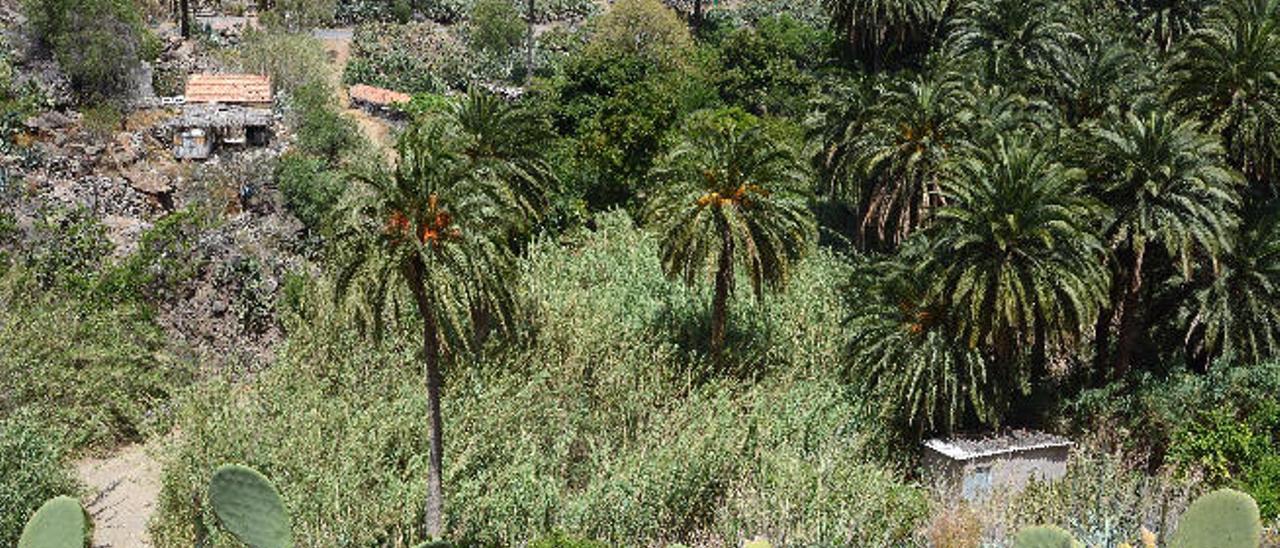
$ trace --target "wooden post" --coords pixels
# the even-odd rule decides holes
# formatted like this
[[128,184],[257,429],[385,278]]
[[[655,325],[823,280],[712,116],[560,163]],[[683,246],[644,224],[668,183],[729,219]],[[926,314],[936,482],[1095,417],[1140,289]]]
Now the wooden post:
[[189,0],[179,0],[179,9],[180,13],[179,17],[180,21],[180,34],[183,39],[189,39],[191,35],[190,28],[190,18]]

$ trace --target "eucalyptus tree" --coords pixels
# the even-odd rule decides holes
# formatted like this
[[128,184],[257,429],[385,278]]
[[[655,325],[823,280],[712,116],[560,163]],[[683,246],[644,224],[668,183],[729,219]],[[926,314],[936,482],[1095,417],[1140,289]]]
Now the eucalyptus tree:
[[947,0],[823,0],[822,4],[830,19],[832,28],[843,38],[852,53],[873,71],[878,71],[885,65],[887,59],[904,56],[922,47],[937,29],[948,4]]
[[[1173,113],[1154,109],[1141,115],[1133,113],[1115,117],[1095,132],[1098,165],[1093,176],[1093,193],[1111,209],[1101,232],[1115,254],[1111,310],[1100,318],[1096,330],[1097,358],[1100,362],[1110,358],[1115,375],[1127,372],[1148,319],[1143,317],[1147,287],[1144,276],[1151,267],[1148,251],[1154,247],[1164,253],[1157,256],[1189,277],[1201,254],[1216,258],[1230,249],[1230,235],[1234,227],[1239,176],[1226,165],[1218,139],[1200,132],[1195,121],[1180,121]],[[1110,347],[1110,327],[1114,318],[1118,327],[1118,340],[1113,353]]]
[[1274,203],[1255,209],[1246,215],[1235,237],[1232,250],[1221,257],[1206,274],[1208,281],[1197,288],[1194,296],[1183,308],[1179,318],[1186,327],[1186,338],[1189,354],[1197,365],[1205,368],[1212,357],[1225,356],[1248,363],[1258,363],[1280,355],[1280,210]]
[[1059,164],[1044,147],[1033,146],[1025,136],[1001,138],[991,148],[978,151],[953,165],[942,185],[948,204],[937,211],[935,223],[927,232],[933,241],[921,267],[932,278],[932,291],[941,302],[956,333],[968,346],[982,349],[1000,375],[1022,375],[1021,363],[1042,366],[1048,349],[1074,344],[1085,327],[1093,324],[1106,299],[1109,276],[1104,264],[1106,249],[1093,231],[1099,209],[1097,202],[1081,193],[1085,173]]
[[1199,117],[1209,130],[1221,135],[1227,152],[1233,163],[1256,184],[1271,180],[1280,172],[1280,0],[1225,0],[1208,11],[1205,27],[1196,30],[1187,37],[1170,68],[1173,75],[1170,97],[1181,110]]
[[449,112],[415,121],[398,139],[396,163],[389,172],[381,168],[351,175],[351,187],[340,205],[339,262],[335,297],[356,316],[359,325],[380,338],[389,319],[400,320],[399,311],[414,310],[422,338],[422,355],[429,410],[430,446],[425,527],[431,537],[440,538],[444,519],[442,476],[443,444],[441,402],[443,361],[472,343],[473,310],[483,309],[498,330],[510,328],[515,301],[512,295],[512,256],[506,238],[510,226],[528,213],[528,204],[537,198],[519,190],[522,157],[497,144],[491,149],[477,144],[496,142],[467,126],[469,110],[482,101],[473,96]]
[[654,175],[666,185],[647,204],[647,219],[661,233],[661,261],[667,275],[694,286],[702,276],[710,275],[715,280],[711,312],[711,353],[719,360],[725,343],[727,314],[739,267],[758,300],[766,289],[783,287],[794,265],[810,247],[817,231],[803,194],[806,183],[802,163],[793,149],[768,133],[756,118],[739,110],[722,111],[702,111],[685,124],[683,140],[662,159]]

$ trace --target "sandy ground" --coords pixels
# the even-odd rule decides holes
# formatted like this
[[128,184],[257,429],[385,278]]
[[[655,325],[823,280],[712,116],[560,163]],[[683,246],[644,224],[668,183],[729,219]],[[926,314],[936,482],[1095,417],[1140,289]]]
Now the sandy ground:
[[111,456],[103,459],[87,459],[76,463],[77,475],[88,488],[89,498],[84,502],[94,524],[92,547],[97,548],[127,548],[151,546],[147,533],[147,524],[153,512],[160,489],[161,466],[147,454],[144,445],[129,445],[121,448]]

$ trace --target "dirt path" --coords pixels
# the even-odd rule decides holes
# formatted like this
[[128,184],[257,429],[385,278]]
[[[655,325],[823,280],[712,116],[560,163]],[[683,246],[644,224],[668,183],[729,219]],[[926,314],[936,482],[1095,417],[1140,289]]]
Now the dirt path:
[[130,548],[151,546],[147,532],[147,524],[154,510],[161,483],[161,466],[146,453],[145,446],[136,444],[121,448],[112,456],[101,459],[87,459],[76,463],[77,475],[88,488],[90,497],[85,503],[94,524],[92,548]]
[[350,56],[350,48],[352,37],[352,29],[319,29],[313,34],[324,43],[332,70],[329,78],[336,91],[339,101],[346,113],[354,119],[370,141],[386,150],[392,149],[392,139],[389,126],[383,121],[358,108],[351,108],[345,86],[342,82],[342,76]]

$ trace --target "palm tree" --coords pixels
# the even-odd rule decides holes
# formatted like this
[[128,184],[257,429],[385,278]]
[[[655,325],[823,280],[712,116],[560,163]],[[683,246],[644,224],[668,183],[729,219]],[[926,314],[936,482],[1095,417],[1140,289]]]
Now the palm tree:
[[1248,215],[1234,242],[1234,248],[1216,263],[1208,283],[1201,286],[1180,317],[1186,326],[1190,354],[1203,368],[1213,356],[1225,355],[1250,363],[1256,363],[1275,357],[1280,351],[1280,209],[1272,204]]
[[[392,311],[415,310],[421,323],[424,371],[426,379],[431,431],[426,529],[433,538],[440,538],[443,523],[441,390],[443,383],[441,364],[451,353],[470,344],[474,309],[486,309],[499,330],[509,327],[514,303],[511,292],[511,255],[505,239],[509,225],[522,216],[524,204],[503,175],[514,167],[500,169],[467,156],[476,140],[466,136],[458,109],[453,114],[417,121],[402,134],[397,144],[398,158],[393,171],[352,175],[353,186],[339,209],[345,214],[339,236],[343,253],[335,293],[355,314],[361,326],[370,327],[380,336]],[[493,151],[494,158],[505,155],[505,151]]]
[[1116,252],[1117,262],[1112,297],[1119,314],[1119,342],[1114,354],[1109,353],[1110,314],[1101,316],[1097,328],[1096,341],[1099,361],[1114,355],[1114,372],[1120,376],[1128,370],[1145,320],[1140,316],[1144,299],[1144,273],[1150,268],[1147,251],[1156,245],[1189,277],[1196,252],[1216,256],[1228,249],[1235,218],[1237,176],[1223,162],[1223,151],[1217,139],[1200,133],[1194,120],[1179,122],[1173,113],[1153,110],[1141,116],[1131,112],[1096,131],[1097,143],[1095,150],[1101,156],[1099,170],[1094,175],[1094,192],[1111,210],[1102,234]]
[[1206,26],[1189,35],[1171,67],[1174,80],[1170,97],[1181,110],[1198,116],[1208,129],[1221,135],[1229,157],[1238,168],[1255,182],[1267,181],[1279,172],[1280,156],[1280,0],[1226,0],[1209,11]]
[[987,80],[1016,86],[1021,91],[1038,86],[1041,80],[1048,79],[1074,35],[1067,26],[1065,12],[1061,3],[1050,0],[1004,0],[978,1],[967,2],[960,11],[951,38],[951,45],[957,53],[976,54],[984,63]]
[[767,133],[758,120],[740,110],[702,112],[686,125],[684,139],[662,161],[655,175],[669,185],[649,202],[648,218],[661,232],[661,260],[666,274],[693,286],[704,273],[714,275],[714,294],[711,313],[711,351],[718,361],[725,342],[728,301],[734,290],[737,266],[742,268],[756,298],[762,298],[765,286],[776,288],[785,284],[793,264],[798,261],[817,235],[813,219],[799,191],[805,183],[796,153]]
[[1198,26],[1202,13],[1210,2],[1209,0],[1129,0],[1130,7],[1134,10],[1138,24],[1146,39],[1155,45],[1162,52],[1168,51],[1176,41],[1189,33]]
[[953,148],[965,141],[964,115],[971,100],[961,75],[948,71],[940,71],[931,77],[920,77],[902,82],[883,91],[883,99],[863,129],[845,148],[859,167],[858,173],[863,182],[855,199],[859,206],[863,238],[871,230],[881,240],[900,242],[925,223],[931,211],[943,203],[939,188],[941,172]]
[[852,314],[846,322],[853,335],[849,342],[849,374],[868,402],[877,402],[881,416],[902,424],[919,438],[931,432],[947,433],[973,422],[995,426],[1000,424],[1003,380],[989,376],[987,361],[981,352],[957,340],[947,323],[946,311],[931,290],[929,277],[915,266],[919,257],[911,249],[928,250],[927,238],[916,236],[896,257],[876,262],[858,270],[854,278]]
[[946,3],[938,0],[823,0],[823,7],[829,17],[833,29],[843,37],[851,51],[873,71],[878,71],[884,65],[884,60],[894,54],[904,55],[913,44],[918,44],[932,34],[937,23],[941,20]]
[[933,292],[940,299],[957,334],[965,339],[969,346],[983,349],[995,365],[1010,374],[1023,347],[1032,349],[1033,366],[1042,363],[1048,345],[1073,342],[1084,326],[1092,325],[1105,300],[1109,277],[1104,265],[1105,248],[1091,230],[1098,210],[1095,202],[1077,192],[1085,174],[1055,162],[1045,150],[1030,145],[1024,137],[1000,138],[994,147],[957,162],[942,185],[948,204],[937,212],[936,224],[929,230],[934,240],[921,268],[933,278]]

